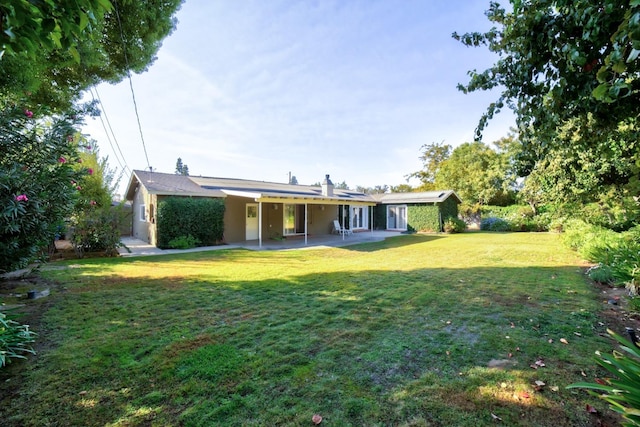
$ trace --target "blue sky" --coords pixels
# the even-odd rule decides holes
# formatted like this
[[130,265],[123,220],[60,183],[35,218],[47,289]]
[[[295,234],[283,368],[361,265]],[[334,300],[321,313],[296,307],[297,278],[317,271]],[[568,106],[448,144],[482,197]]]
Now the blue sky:
[[[468,48],[451,38],[451,32],[485,31],[490,25],[484,14],[489,0],[384,0],[290,1],[266,0],[186,0],[177,16],[179,22],[173,34],[166,38],[154,64],[144,73],[132,77],[149,163],[156,171],[173,173],[179,156],[193,175],[213,176],[287,182],[289,171],[303,184],[314,184],[330,174],[334,183],[345,181],[350,187],[406,184],[405,175],[420,169],[420,146],[439,141],[455,146],[472,139],[479,118],[497,93],[462,94],[455,84],[468,82],[467,70],[484,69],[496,59],[484,48]],[[97,89],[122,155],[112,149],[100,120],[89,119],[83,131],[98,141],[101,156],[108,156],[110,166],[119,169],[125,161],[129,169],[146,169],[147,163],[137,125],[129,84],[126,80],[117,85],[101,84]],[[504,112],[491,122],[483,140],[488,143],[506,135],[513,124],[513,115]],[[123,177],[121,188],[130,177]]]

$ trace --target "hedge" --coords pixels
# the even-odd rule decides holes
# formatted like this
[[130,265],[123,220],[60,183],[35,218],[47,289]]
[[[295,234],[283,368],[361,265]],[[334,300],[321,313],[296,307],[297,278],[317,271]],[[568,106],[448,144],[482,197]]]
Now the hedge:
[[440,211],[438,206],[430,205],[409,205],[407,208],[407,227],[408,231],[441,231],[440,220]]
[[191,236],[199,241],[201,246],[209,246],[218,244],[223,241],[224,225],[224,212],[225,208],[223,199],[194,198],[190,197],[169,197],[158,202],[157,213],[157,231],[158,235],[157,246],[163,249],[170,247],[170,242],[177,238]]

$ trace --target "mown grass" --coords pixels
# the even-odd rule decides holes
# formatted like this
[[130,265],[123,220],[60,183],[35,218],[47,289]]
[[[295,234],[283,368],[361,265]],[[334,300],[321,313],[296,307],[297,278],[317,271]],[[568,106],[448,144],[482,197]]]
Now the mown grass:
[[[87,426],[208,426],[271,425],[308,426],[316,412],[324,418],[322,425],[347,426],[480,426],[497,424],[530,426],[599,425],[599,416],[585,412],[586,402],[607,414],[607,407],[582,391],[566,390],[565,385],[598,376],[593,351],[613,347],[601,334],[605,327],[597,316],[601,304],[595,289],[584,280],[580,261],[551,234],[501,234],[473,233],[447,236],[412,235],[343,248],[260,252],[233,250],[131,259],[103,259],[66,263],[69,268],[41,273],[61,283],[66,291],[53,294],[39,333],[47,345],[23,368],[18,394],[3,401],[0,410],[4,426],[78,425]],[[503,369],[487,367],[491,361],[502,360]],[[545,366],[534,370],[530,365],[542,360]],[[547,384],[536,391],[535,381]]]

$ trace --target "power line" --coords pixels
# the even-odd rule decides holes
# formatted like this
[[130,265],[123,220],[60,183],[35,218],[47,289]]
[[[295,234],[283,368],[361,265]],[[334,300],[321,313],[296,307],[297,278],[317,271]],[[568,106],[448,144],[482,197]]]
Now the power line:
[[[100,105],[101,113],[99,116],[108,141],[115,156],[121,168],[127,172],[130,176],[131,171],[127,164],[126,159],[122,152],[114,132],[112,128],[105,109],[98,92],[97,87],[90,88],[90,92],[93,100],[97,100]],[[117,148],[117,152],[115,149],[111,138],[112,136],[114,141]],[[93,92],[95,89],[95,97]],[[118,155],[119,152],[120,158]],[[122,162],[120,159],[121,156]]]
[[123,48],[123,52],[125,61],[127,75],[128,79],[134,107],[135,114],[137,121],[138,127],[143,148],[147,164],[147,168],[151,170],[146,147],[137,106],[134,90],[131,77],[130,69],[125,41],[119,12],[118,7],[118,3],[114,0],[113,3],[116,16],[118,23],[121,40]]

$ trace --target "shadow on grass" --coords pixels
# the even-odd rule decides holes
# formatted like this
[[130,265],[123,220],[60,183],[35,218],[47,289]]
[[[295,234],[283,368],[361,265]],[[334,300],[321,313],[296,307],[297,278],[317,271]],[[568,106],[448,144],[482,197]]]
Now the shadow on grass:
[[[1,405],[0,413],[9,426],[43,425],[54,418],[59,425],[308,425],[313,413],[320,413],[332,425],[494,425],[498,417],[511,426],[601,425],[608,415],[607,408],[584,393],[565,390],[567,384],[597,375],[592,351],[609,347],[598,334],[598,300],[575,266],[504,268],[416,268],[403,271],[367,270],[305,274],[300,270],[282,278],[222,280],[212,266],[211,272],[163,277],[103,277],[87,268],[77,283],[70,283],[68,293],[55,295],[56,303],[46,315],[48,333],[40,338],[51,341],[51,349],[39,355],[28,377],[20,381],[22,392]],[[418,235],[342,249],[368,252],[438,238]],[[224,251],[214,256],[251,262],[244,251]],[[203,253],[177,257],[173,275],[181,263],[202,259]],[[503,360],[504,370],[488,369],[491,360]],[[587,403],[600,409],[600,415],[587,414],[584,408]],[[544,359],[545,369],[532,369],[529,365]],[[536,391],[534,381],[543,381],[547,387]],[[144,262],[167,262],[171,256],[156,260],[145,258]],[[560,338],[569,339],[570,345],[560,343]]]
[[399,248],[411,245],[426,243],[443,238],[443,235],[431,234],[409,234],[405,235],[389,237],[382,241],[366,243],[360,243],[342,247],[344,249],[362,252],[372,252],[386,249]]

